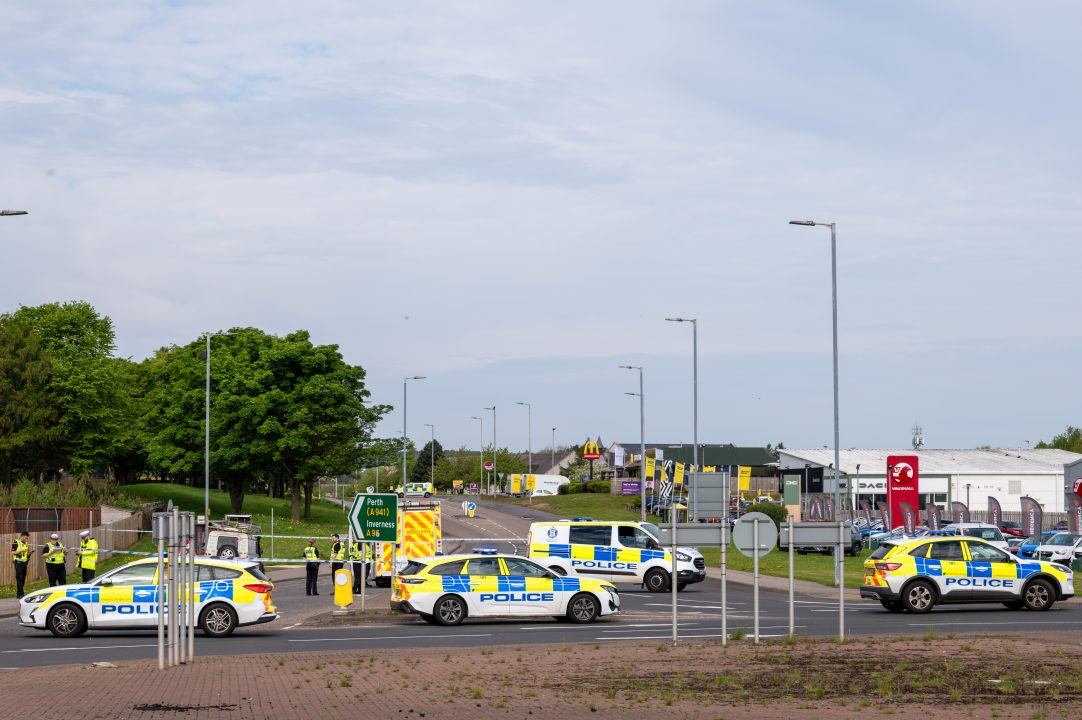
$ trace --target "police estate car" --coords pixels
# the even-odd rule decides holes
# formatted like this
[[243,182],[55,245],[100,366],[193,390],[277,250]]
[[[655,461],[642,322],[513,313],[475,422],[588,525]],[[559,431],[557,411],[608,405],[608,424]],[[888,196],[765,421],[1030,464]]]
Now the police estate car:
[[987,541],[971,537],[927,537],[886,542],[874,551],[865,562],[861,597],[877,599],[888,611],[926,613],[936,604],[957,603],[1000,602],[1010,609],[1048,610],[1057,601],[1073,598],[1073,574],[1069,568],[1054,563],[1016,558]]
[[[650,592],[664,592],[670,589],[672,558],[670,551],[660,546],[658,527],[648,523],[633,521],[577,521],[533,522],[528,537],[529,557],[560,575],[586,576],[613,582],[626,582],[644,585]],[[705,561],[700,552],[692,548],[678,547],[676,552],[677,566],[677,590],[683,590],[686,585],[703,581],[706,577]]]
[[[50,631],[55,637],[75,637],[89,630],[112,630],[156,627],[157,618],[157,558],[146,558],[119,567],[86,584],[76,584],[53,587],[30,593],[21,599],[19,617],[21,626]],[[255,562],[196,558],[196,609],[199,628],[209,637],[223,637],[231,634],[236,627],[273,621],[279,617],[271,600],[273,585]]]
[[525,558],[509,555],[468,554],[436,557],[412,560],[393,581],[391,610],[417,614],[427,622],[442,625],[457,625],[467,617],[514,616],[552,616],[578,623],[589,623],[601,616],[619,612],[620,596],[612,584],[593,579],[562,577]]

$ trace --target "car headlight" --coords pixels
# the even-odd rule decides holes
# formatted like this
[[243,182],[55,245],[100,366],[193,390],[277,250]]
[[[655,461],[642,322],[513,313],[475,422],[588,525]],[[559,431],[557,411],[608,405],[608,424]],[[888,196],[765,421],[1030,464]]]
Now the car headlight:
[[52,592],[43,592],[41,593],[37,593],[23,598],[23,602],[30,604],[39,604],[45,601],[49,596]]
[[687,562],[691,562],[692,559],[691,556],[681,552],[677,552],[676,556],[679,561]]

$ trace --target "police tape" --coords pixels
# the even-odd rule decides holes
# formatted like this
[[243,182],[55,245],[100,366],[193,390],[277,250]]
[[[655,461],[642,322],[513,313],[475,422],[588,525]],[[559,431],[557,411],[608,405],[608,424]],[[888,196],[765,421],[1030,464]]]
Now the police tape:
[[[443,536],[443,541],[470,542],[521,542],[527,539],[524,537],[492,537],[470,538],[462,538],[451,536]],[[291,535],[275,535],[263,533],[251,533],[263,540],[268,540],[272,538],[276,540],[280,539],[311,540],[324,537],[330,537],[330,534],[323,536],[307,535],[303,536]],[[117,529],[112,532],[123,532],[146,533],[153,532],[150,530]],[[337,533],[341,537],[347,537],[349,533],[348,529]],[[363,542],[379,542],[377,541],[360,541]]]

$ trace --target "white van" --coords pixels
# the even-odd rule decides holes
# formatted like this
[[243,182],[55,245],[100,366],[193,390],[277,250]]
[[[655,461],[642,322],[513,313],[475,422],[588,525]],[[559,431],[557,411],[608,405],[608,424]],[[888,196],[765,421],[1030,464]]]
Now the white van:
[[[552,521],[532,523],[528,537],[529,557],[561,575],[581,575],[609,581],[644,585],[651,592],[669,591],[672,560],[669,551],[660,545],[660,531],[653,524],[634,521]],[[706,577],[705,562],[701,553],[692,548],[677,547],[677,590],[683,590],[686,585],[703,581]]]

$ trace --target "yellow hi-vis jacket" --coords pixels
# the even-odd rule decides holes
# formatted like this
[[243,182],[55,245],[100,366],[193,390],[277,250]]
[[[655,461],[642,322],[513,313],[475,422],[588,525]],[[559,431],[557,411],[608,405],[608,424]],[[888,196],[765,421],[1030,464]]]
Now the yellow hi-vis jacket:
[[98,557],[98,542],[92,537],[88,537],[83,540],[77,553],[79,560],[79,569],[95,570]]
[[48,564],[63,564],[65,561],[63,544],[58,540],[54,542],[50,540],[44,545],[44,562]]
[[29,545],[18,537],[12,542],[12,559],[16,562],[27,562],[29,555]]

